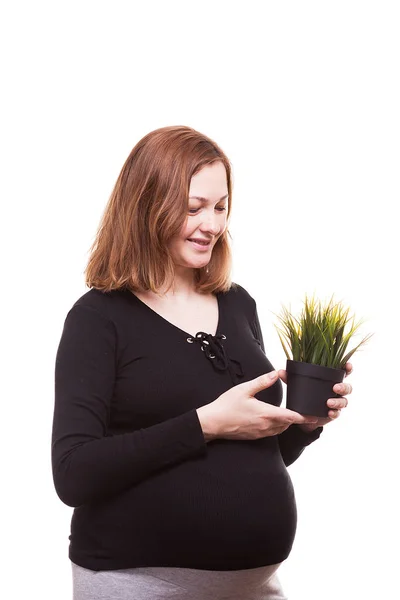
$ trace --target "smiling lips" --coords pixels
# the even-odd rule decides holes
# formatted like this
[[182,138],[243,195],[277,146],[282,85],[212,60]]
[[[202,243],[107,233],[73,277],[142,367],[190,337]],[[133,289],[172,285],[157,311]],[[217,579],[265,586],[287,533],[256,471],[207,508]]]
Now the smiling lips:
[[204,251],[206,250],[210,247],[211,243],[209,240],[195,239],[188,239],[189,243],[190,242],[194,245],[195,249]]
[[199,244],[208,245],[210,242],[210,240],[202,239],[192,238],[188,240]]

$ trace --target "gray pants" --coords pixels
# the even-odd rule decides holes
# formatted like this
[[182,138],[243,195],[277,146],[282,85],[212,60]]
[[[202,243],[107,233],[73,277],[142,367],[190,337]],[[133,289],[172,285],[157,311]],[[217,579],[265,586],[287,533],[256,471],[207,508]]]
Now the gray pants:
[[93,571],[77,565],[71,562],[73,579],[73,600],[165,600],[169,599],[178,600],[288,600],[283,592],[276,572],[280,564],[258,568],[232,571],[217,571],[182,568],[156,567],[147,567],[102,571]]

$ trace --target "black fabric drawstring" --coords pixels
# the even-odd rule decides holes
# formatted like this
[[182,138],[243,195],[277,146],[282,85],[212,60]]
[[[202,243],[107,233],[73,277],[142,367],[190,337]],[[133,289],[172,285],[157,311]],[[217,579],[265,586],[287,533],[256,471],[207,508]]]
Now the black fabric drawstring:
[[[226,352],[221,340],[226,339],[225,334],[219,334],[214,336],[201,331],[196,333],[195,337],[186,338],[189,343],[199,343],[202,351],[204,351],[205,355],[213,365],[216,370],[223,371],[228,369],[234,378],[244,376],[242,366],[240,362],[227,356]],[[235,363],[235,369],[231,369],[230,363]]]

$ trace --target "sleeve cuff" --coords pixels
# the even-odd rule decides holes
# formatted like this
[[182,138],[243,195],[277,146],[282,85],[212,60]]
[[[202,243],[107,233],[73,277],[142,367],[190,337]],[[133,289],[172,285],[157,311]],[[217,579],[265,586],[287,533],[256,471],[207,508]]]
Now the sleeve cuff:
[[291,426],[293,430],[292,434],[294,439],[300,443],[298,445],[307,446],[318,439],[323,431],[323,427],[321,426],[310,432],[307,432],[301,429],[299,425],[295,424]]

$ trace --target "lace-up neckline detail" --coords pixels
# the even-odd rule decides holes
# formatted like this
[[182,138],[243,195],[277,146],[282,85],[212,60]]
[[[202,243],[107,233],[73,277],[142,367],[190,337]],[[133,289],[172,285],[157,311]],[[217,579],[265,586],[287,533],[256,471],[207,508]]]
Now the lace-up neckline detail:
[[226,352],[222,340],[226,340],[226,336],[223,333],[214,335],[200,331],[194,336],[190,336],[186,339],[188,343],[195,343],[199,344],[201,349],[206,357],[212,364],[215,369],[219,371],[228,370],[235,381],[238,378],[243,377],[244,373],[240,362],[229,357]]
[[219,314],[217,328],[215,335],[210,334],[199,330],[194,336],[175,325],[166,319],[133,293],[129,292],[130,296],[137,302],[147,311],[155,316],[161,322],[176,332],[186,336],[186,341],[189,343],[199,345],[205,356],[211,363],[214,369],[219,372],[228,371],[232,380],[235,384],[240,382],[244,375],[241,363],[228,355],[223,343],[227,336],[219,331],[224,327],[222,301],[223,301],[221,293],[216,294],[218,304]]

